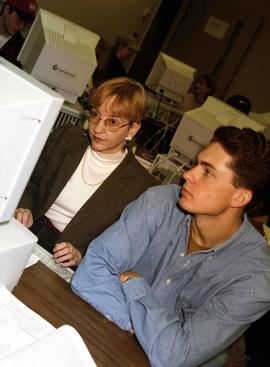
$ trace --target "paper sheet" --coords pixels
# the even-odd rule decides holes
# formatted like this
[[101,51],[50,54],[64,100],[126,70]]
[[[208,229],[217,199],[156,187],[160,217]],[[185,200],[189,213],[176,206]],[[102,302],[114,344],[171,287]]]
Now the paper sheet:
[[40,367],[46,367],[50,366],[57,367],[73,367],[77,366],[84,367],[96,367],[95,363],[80,336],[72,326],[64,325],[49,334],[29,345],[23,348],[3,359],[0,362],[1,367],[27,367],[31,366]]
[[56,329],[48,322],[25,305],[4,287],[0,287],[0,367],[27,367],[31,366],[40,367],[46,367],[50,366],[57,367],[72,367],[76,366],[85,367],[96,367],[95,363],[83,341],[79,334],[73,327],[66,325]]

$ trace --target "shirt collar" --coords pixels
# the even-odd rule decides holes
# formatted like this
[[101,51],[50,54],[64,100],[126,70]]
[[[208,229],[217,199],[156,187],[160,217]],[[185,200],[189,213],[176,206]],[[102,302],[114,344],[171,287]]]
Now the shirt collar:
[[[228,247],[229,246],[235,246],[239,243],[240,239],[244,236],[248,229],[251,225],[246,214],[244,214],[243,222],[242,223],[240,227],[229,239],[222,243],[214,247],[209,249],[203,250],[203,252],[211,252],[216,253],[223,250],[223,249]],[[189,238],[191,227],[192,216],[193,215],[187,214],[185,218],[186,227],[187,231],[187,239]]]
[[224,242],[214,247],[212,250],[216,253],[223,250],[223,249],[229,247],[227,246],[233,247],[237,246],[240,241],[240,239],[244,236],[248,229],[251,225],[246,214],[244,214],[243,222],[242,223],[238,230],[227,240]]

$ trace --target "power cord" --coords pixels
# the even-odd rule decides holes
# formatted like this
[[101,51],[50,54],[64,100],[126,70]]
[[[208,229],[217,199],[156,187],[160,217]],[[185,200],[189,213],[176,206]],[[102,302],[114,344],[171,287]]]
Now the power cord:
[[163,89],[160,89],[160,96],[156,110],[155,117],[156,121],[158,118],[158,114],[162,100],[163,99],[164,91]]
[[158,166],[158,165],[167,160],[168,160],[173,157],[177,157],[180,155],[176,152],[174,152],[172,153],[167,155],[163,158],[157,161],[157,162],[152,164],[150,168],[151,173],[153,169],[154,168]]
[[183,164],[175,170],[175,171],[171,176],[168,182],[169,185],[172,181],[172,180],[176,175],[181,173],[184,168],[187,164],[188,163],[185,163]]

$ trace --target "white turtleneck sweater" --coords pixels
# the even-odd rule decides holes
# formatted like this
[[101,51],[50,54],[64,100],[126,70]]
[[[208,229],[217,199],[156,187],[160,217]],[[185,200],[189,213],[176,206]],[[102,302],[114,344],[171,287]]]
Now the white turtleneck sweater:
[[72,176],[55,201],[45,214],[45,215],[61,233],[67,225],[83,205],[94,193],[99,187],[124,159],[128,151],[123,152],[121,151],[115,154],[104,154],[92,150],[90,146],[89,146]]

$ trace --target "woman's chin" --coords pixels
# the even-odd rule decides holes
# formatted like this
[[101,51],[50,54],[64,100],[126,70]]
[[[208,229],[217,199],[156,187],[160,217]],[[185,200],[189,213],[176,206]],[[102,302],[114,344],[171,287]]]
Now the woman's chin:
[[106,144],[104,144],[104,142],[100,140],[94,139],[93,139],[91,143],[91,148],[96,151],[103,152],[101,151],[106,150]]

